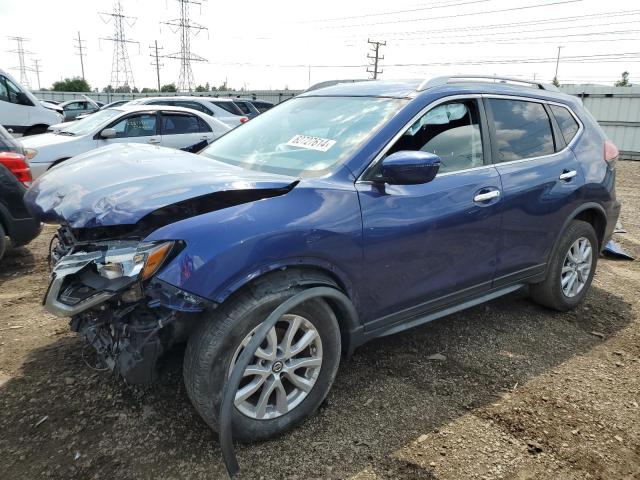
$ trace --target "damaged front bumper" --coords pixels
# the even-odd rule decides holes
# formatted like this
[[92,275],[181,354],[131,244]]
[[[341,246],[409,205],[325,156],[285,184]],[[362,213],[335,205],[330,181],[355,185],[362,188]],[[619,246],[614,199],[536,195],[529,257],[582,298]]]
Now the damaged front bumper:
[[186,340],[194,322],[194,316],[216,306],[212,303],[154,278],[153,274],[168,260],[179,246],[176,242],[144,243],[132,241],[113,241],[78,244],[70,241],[62,230],[58,236],[60,241],[51,251],[53,268],[50,285],[43,302],[46,310],[58,316],[71,317],[70,328],[84,337],[95,350],[100,365],[113,371],[130,383],[147,383],[155,379],[157,362],[161,355],[176,343]]

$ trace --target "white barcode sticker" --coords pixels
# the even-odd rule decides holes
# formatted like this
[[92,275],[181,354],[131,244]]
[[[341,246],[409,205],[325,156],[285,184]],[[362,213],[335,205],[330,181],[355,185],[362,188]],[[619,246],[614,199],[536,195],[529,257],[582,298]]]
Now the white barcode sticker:
[[325,152],[329,150],[336,142],[335,140],[326,139],[318,137],[302,135],[295,135],[292,139],[287,142],[286,145],[296,147],[320,151]]

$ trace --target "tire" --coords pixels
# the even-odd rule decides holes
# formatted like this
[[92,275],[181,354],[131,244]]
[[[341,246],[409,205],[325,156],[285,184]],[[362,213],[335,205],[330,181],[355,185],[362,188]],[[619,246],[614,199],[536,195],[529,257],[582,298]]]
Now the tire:
[[[541,305],[560,311],[566,311],[574,308],[583,301],[590,287],[596,268],[599,249],[597,237],[594,229],[588,222],[574,220],[561,235],[549,261],[545,281],[530,286],[530,294],[533,300]],[[581,284],[580,291],[567,293],[563,288],[563,283],[561,275],[571,276],[572,272],[562,273],[566,262],[570,262],[568,256],[569,250],[581,239],[586,240],[591,248],[591,254],[590,261],[580,262],[584,269],[576,269],[573,274],[578,275],[577,270],[586,271],[586,265],[591,265],[587,275],[576,276],[572,285]],[[576,280],[579,278],[584,279],[585,276],[587,280]],[[565,285],[565,289],[569,286],[569,282]],[[572,268],[568,263],[567,268]]]
[[7,245],[7,239],[5,231],[2,224],[0,222],[0,259],[1,261],[6,251]]
[[28,136],[46,133],[48,126],[44,125],[37,125],[29,128],[24,134],[24,136]]
[[[258,280],[241,294],[221,306],[212,318],[204,319],[191,335],[186,349],[183,373],[187,393],[196,410],[214,431],[218,431],[218,415],[222,399],[223,385],[230,373],[230,368],[244,342],[257,326],[281,303],[304,288],[290,276],[296,272],[279,272]],[[308,392],[297,394],[294,389],[288,394],[301,399],[287,413],[281,414],[272,410],[270,414],[279,416],[268,418],[251,417],[239,409],[245,406],[235,406],[232,424],[234,438],[245,442],[260,441],[276,436],[292,428],[314,412],[326,397],[334,380],[339,366],[341,351],[341,340],[339,326],[333,311],[323,299],[317,298],[300,305],[282,318],[291,318],[295,315],[307,320],[319,335],[322,364],[315,369],[305,369],[303,375],[308,375],[310,371],[315,372],[315,382]],[[281,385],[294,386],[286,380],[287,376],[283,369]],[[249,382],[260,377],[245,377]],[[274,391],[275,397],[266,397],[277,399],[278,392]],[[267,370],[273,366],[267,363]],[[277,377],[269,376],[267,381]]]

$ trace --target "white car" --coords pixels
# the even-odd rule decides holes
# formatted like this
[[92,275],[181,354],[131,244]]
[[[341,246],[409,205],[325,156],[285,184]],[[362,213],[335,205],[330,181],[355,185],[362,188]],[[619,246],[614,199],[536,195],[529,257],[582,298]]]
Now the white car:
[[131,101],[128,105],[166,105],[177,106],[196,110],[211,116],[219,120],[233,128],[249,120],[231,99],[210,97],[178,96],[167,96],[165,97],[153,97],[139,98]]
[[198,150],[230,130],[227,125],[205,114],[185,108],[138,105],[122,105],[124,106],[99,111],[84,119],[71,123],[65,128],[56,132],[25,138],[22,142],[25,149],[34,180],[47,171],[52,166],[72,157],[96,148],[117,143],[144,143],[192,151]]
[[15,136],[24,136],[44,133],[49,126],[61,122],[63,118],[61,114],[43,105],[31,92],[24,88],[6,72],[0,69],[0,124]]

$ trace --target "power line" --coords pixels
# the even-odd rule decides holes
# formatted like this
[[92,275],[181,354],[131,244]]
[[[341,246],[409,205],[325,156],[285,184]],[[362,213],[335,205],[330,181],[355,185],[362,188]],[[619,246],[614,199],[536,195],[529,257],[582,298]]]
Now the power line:
[[127,39],[125,33],[125,24],[131,27],[135,24],[136,18],[123,15],[123,11],[120,0],[114,0],[113,13],[99,13],[100,17],[107,23],[112,21],[114,25],[114,35],[103,39],[114,43],[111,78],[111,86],[115,89],[121,86],[131,86],[135,88],[135,83],[127,48],[127,44],[132,43],[136,43],[139,47],[139,42]]
[[379,67],[379,61],[385,58],[379,55],[379,50],[381,46],[386,46],[386,42],[382,41],[372,41],[368,38],[367,43],[374,46],[370,49],[375,55],[367,54],[367,58],[372,61],[367,69],[367,72],[372,74],[372,79],[377,79],[379,74],[384,73]]
[[79,53],[75,53],[80,57],[81,71],[82,75],[82,79],[85,80],[85,75],[83,57],[87,54],[83,52],[85,52],[85,48],[83,44],[83,40],[81,38],[80,31],[78,31],[77,39],[74,39],[74,46],[78,52]]
[[181,63],[178,83],[177,87],[178,91],[192,91],[195,85],[191,62],[206,62],[206,59],[198,55],[192,53],[190,46],[191,32],[194,31],[196,35],[204,30],[208,30],[208,28],[202,25],[190,21],[189,14],[189,4],[201,5],[203,0],[175,0],[179,3],[180,9],[180,18],[161,23],[174,27],[175,29],[174,33],[180,31],[180,52],[166,55],[165,58],[179,59]]
[[150,55],[155,60],[151,62],[151,66],[155,66],[157,75],[158,93],[161,89],[160,74],[160,67],[165,65],[159,63],[159,55],[158,50],[162,50],[164,47],[159,47],[156,39],[153,45],[149,46],[150,49],[155,52]]
[[378,25],[392,24],[435,20],[440,19],[448,19],[496,13],[502,13],[512,11],[518,11],[539,8],[572,3],[582,2],[582,0],[561,0],[550,3],[515,7],[500,9],[464,13],[434,17],[400,20],[393,20],[369,23],[338,25],[333,25],[321,27],[327,29],[347,28],[360,27],[360,26],[367,27]]
[[34,52],[25,51],[23,43],[31,40],[25,37],[11,36],[7,39],[16,41],[16,50],[10,50],[9,53],[17,53],[19,61],[19,66],[11,68],[15,70],[19,70],[20,74],[20,83],[30,89],[30,82],[26,71],[32,71],[32,68],[28,67],[25,60],[25,55],[31,54]]
[[324,19],[318,19],[301,22],[302,23],[314,23],[336,21],[340,21],[344,20],[362,18],[382,16],[406,13],[411,13],[419,11],[431,10],[443,8],[448,8],[452,7],[478,3],[485,3],[493,0],[470,0],[472,1],[450,3],[446,4],[434,4],[429,6],[395,11],[366,14],[341,17],[337,17]]

